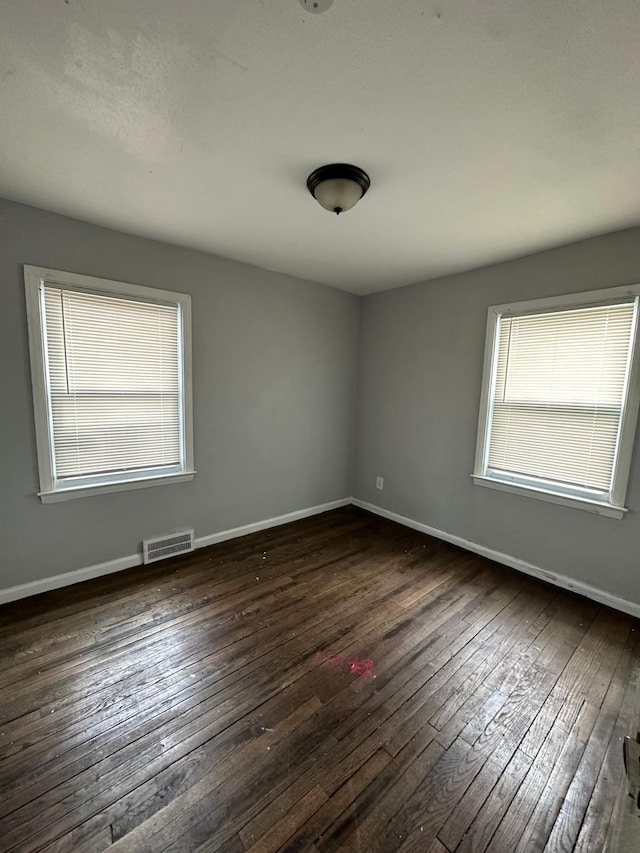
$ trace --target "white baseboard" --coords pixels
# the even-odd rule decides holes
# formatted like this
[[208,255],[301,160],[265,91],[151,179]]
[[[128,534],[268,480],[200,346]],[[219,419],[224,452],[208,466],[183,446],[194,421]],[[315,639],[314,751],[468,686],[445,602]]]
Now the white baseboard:
[[84,581],[124,570],[142,564],[142,555],[135,554],[61,574],[0,590],[0,604],[6,603]]
[[[142,554],[133,554],[106,562],[39,580],[0,590],[0,604],[2,604],[120,571],[142,564]],[[352,498],[348,497],[343,499],[307,508],[276,517],[201,537],[195,538],[195,547],[200,548],[247,535],[259,531],[323,513],[352,503]]]
[[601,589],[566,576],[540,568],[523,560],[478,544],[403,516],[375,505],[354,498],[352,502],[354,505],[418,531],[422,532],[488,558],[494,561],[548,582],[565,589],[573,591],[593,600],[636,617],[640,617],[640,604],[628,601],[618,596]]
[[[194,547],[201,548],[305,518],[352,504],[373,513],[473,552],[510,567],[624,612],[640,618],[640,604],[634,603],[601,589],[563,575],[540,568],[523,560],[478,544],[358,499],[348,497],[339,500],[307,508],[257,522],[196,538]],[[30,596],[124,570],[142,564],[142,555],[132,554],[116,559],[47,578],[0,590],[0,605]]]
[[201,537],[196,538],[195,543],[196,548],[204,547],[219,543],[227,540],[244,536],[266,529],[278,526],[326,512],[330,510],[350,505],[353,499],[349,497],[343,499],[292,512],[284,515]]

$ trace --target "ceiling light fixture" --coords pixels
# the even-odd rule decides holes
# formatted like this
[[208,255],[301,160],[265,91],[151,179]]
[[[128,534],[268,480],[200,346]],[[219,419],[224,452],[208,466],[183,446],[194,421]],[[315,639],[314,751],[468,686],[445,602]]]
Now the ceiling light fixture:
[[350,209],[365,195],[370,185],[370,178],[361,168],[352,165],[339,163],[320,167],[312,172],[307,179],[307,187],[312,196],[317,200],[322,207],[331,212],[338,214]]

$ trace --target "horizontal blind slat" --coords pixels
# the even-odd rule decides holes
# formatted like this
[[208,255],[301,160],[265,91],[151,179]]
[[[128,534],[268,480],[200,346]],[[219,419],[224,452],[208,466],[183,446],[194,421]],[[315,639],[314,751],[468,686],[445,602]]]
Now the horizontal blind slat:
[[67,478],[153,467],[167,467],[179,464],[181,456],[179,316],[178,306],[143,302],[44,285],[46,340],[56,477]]
[[631,303],[499,318],[498,341],[493,388],[488,459],[489,468],[563,483],[567,485],[607,491],[610,487],[615,459],[633,320],[633,307]]

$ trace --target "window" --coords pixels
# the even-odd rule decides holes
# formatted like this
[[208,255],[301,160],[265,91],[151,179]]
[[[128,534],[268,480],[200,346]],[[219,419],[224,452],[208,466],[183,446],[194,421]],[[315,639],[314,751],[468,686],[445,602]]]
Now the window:
[[473,478],[475,483],[622,518],[638,408],[637,338],[640,285],[559,298],[491,307],[489,313],[476,460]]
[[190,296],[35,267],[24,266],[41,499],[45,502],[192,479],[193,467],[191,398]]

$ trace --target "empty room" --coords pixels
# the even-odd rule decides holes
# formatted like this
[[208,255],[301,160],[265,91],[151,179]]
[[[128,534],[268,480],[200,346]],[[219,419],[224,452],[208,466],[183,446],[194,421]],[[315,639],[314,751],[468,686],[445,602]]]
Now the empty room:
[[0,13],[0,853],[573,853],[639,853],[640,837],[640,8],[635,0],[476,0],[1,0]]

